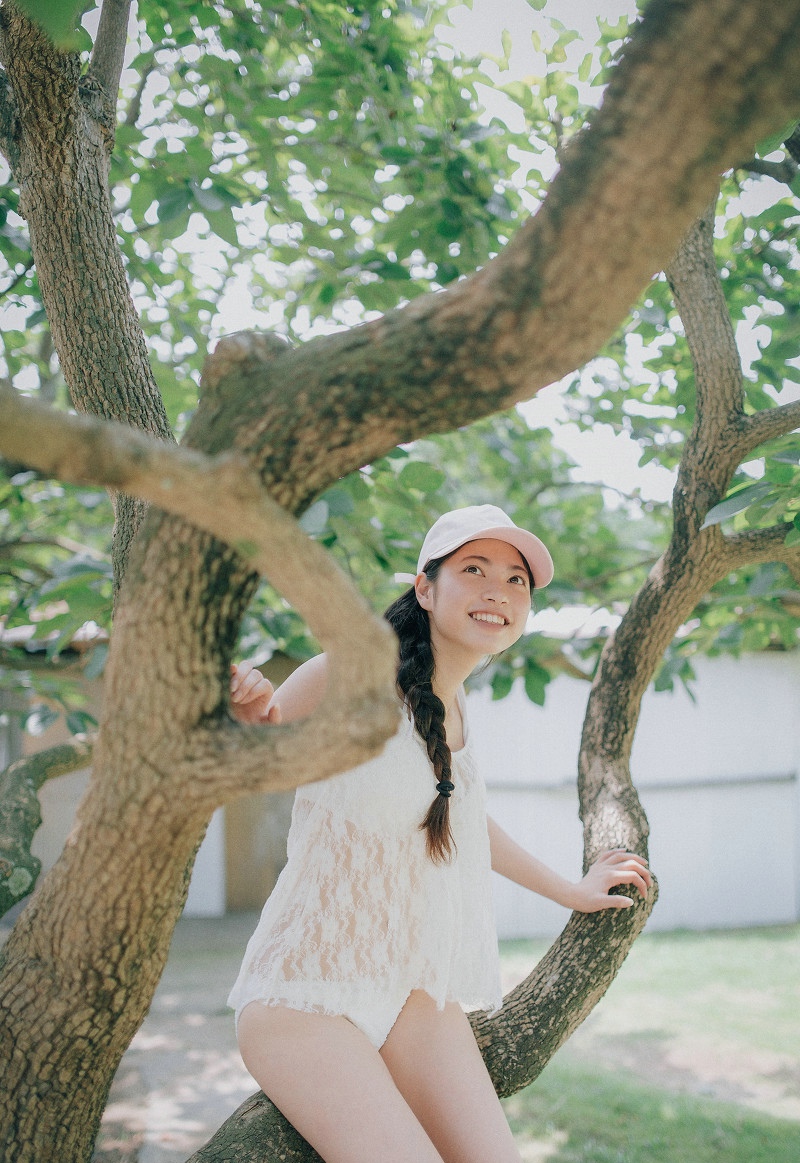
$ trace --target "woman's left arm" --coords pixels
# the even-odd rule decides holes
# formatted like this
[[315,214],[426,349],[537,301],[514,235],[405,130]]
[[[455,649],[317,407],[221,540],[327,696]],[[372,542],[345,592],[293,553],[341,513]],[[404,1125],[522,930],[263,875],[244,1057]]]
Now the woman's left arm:
[[635,903],[629,896],[609,895],[609,889],[624,884],[634,886],[644,898],[652,882],[651,874],[644,859],[620,848],[602,852],[579,883],[571,882],[537,859],[510,837],[491,817],[487,817],[492,867],[495,871],[522,886],[570,909],[582,912],[593,912],[608,908],[629,908]]

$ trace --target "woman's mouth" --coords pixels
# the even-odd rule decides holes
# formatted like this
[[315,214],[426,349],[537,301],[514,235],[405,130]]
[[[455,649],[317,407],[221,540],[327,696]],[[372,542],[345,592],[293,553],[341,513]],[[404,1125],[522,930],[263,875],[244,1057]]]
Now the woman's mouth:
[[469,616],[474,620],[490,624],[504,626],[508,624],[508,619],[501,615],[493,613],[483,612],[472,612]]

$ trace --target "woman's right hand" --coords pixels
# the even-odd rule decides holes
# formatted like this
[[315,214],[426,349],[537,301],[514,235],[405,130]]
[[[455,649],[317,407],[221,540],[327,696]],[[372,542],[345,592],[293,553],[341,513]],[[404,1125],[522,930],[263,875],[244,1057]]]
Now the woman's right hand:
[[232,712],[238,722],[247,725],[270,723],[276,725],[281,722],[280,706],[272,702],[274,694],[274,687],[249,660],[236,664],[231,664],[230,696]]

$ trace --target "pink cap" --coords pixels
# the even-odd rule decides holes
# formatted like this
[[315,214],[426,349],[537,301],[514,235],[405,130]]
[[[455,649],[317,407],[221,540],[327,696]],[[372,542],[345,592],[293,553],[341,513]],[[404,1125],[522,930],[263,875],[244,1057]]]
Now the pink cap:
[[434,524],[426,535],[418,560],[417,573],[422,572],[429,561],[446,556],[468,542],[483,538],[496,539],[514,546],[527,562],[537,590],[544,587],[552,580],[554,572],[553,562],[549,552],[541,540],[531,533],[519,527],[498,507],[489,504],[456,509],[442,515]]

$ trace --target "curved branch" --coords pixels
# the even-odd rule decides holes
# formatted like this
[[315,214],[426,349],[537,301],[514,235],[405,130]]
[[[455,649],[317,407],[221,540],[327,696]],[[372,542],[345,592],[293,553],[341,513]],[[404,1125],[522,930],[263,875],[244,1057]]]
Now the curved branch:
[[723,565],[726,571],[748,565],[774,561],[781,562],[789,566],[793,573],[800,567],[800,546],[787,546],[785,542],[786,536],[793,527],[790,523],[784,522],[767,528],[750,530],[735,534],[724,536],[722,540]]
[[70,741],[16,761],[0,773],[0,917],[31,892],[41,869],[41,863],[30,851],[32,837],[42,821],[36,792],[48,780],[85,767],[90,763],[95,735],[77,735]]
[[[229,391],[238,391],[237,409],[199,408],[190,443],[247,446],[264,467],[264,479],[289,509],[301,506],[334,479],[407,439],[460,425],[524,399],[591,358],[619,325],[632,301],[651,277],[669,261],[691,221],[713,195],[719,175],[800,102],[800,75],[792,56],[800,35],[800,0],[693,0],[661,0],[648,6],[592,124],[572,144],[539,212],[518,231],[504,251],[477,275],[353,331],[316,339],[257,370],[227,369]],[[320,432],[326,432],[326,457],[319,457]]]
[[374,755],[396,727],[398,708],[395,686],[396,659],[388,624],[374,617],[368,606],[327,552],[307,537],[293,519],[266,495],[257,477],[243,457],[232,453],[213,458],[160,442],[127,427],[83,416],[66,415],[4,390],[0,394],[0,451],[61,479],[80,484],[93,483],[127,491],[185,519],[235,548],[240,557],[288,596],[329,654],[330,670],[327,693],[313,717],[284,727],[252,728],[216,722],[195,730],[188,743],[186,760],[191,766],[193,804],[211,807],[245,790],[291,787],[330,775]]
[[739,423],[739,442],[736,450],[740,460],[744,458],[757,447],[771,440],[791,432],[800,427],[800,399],[789,403],[764,410],[742,418]]

